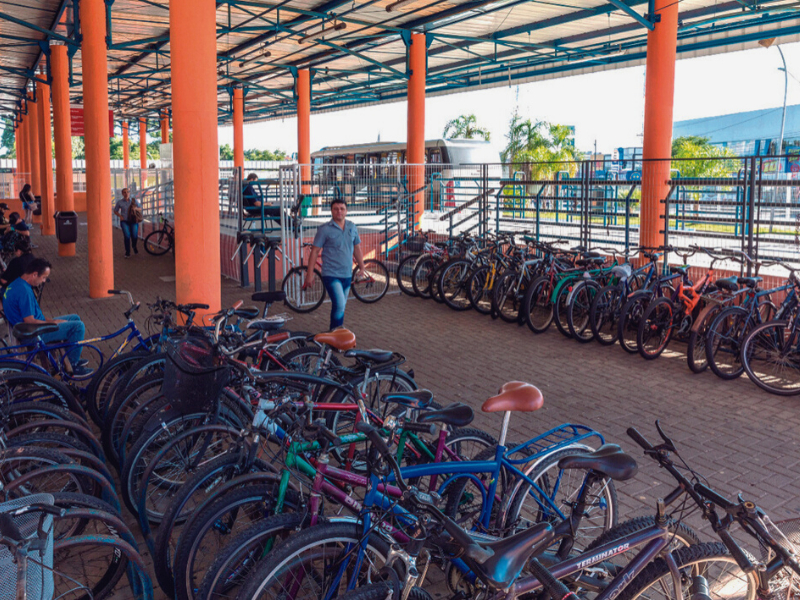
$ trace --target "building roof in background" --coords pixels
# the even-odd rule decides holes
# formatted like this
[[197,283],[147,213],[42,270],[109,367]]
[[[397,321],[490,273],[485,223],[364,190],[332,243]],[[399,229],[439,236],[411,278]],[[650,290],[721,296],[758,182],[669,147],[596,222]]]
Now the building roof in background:
[[[674,123],[673,130],[673,138],[685,136],[696,136],[707,137],[713,144],[743,142],[764,139],[777,139],[780,134],[782,111],[782,107],[765,109],[682,121]],[[800,105],[787,106],[784,139],[800,137]]]

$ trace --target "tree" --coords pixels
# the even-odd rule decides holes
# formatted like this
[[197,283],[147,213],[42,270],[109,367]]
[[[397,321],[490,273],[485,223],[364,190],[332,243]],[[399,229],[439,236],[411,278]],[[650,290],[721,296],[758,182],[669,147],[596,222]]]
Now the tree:
[[679,171],[681,177],[724,177],[737,170],[736,160],[723,160],[727,157],[734,158],[735,154],[727,148],[712,145],[709,138],[698,136],[683,136],[672,140],[672,157],[679,159],[692,159],[672,162],[672,168]]
[[558,171],[567,171],[572,177],[577,169],[577,152],[570,139],[572,132],[570,127],[542,121],[533,122],[529,119],[524,119],[515,111],[512,117],[506,137],[508,142],[501,154],[502,161],[510,166],[511,170],[521,170],[529,177],[535,179],[551,178]]
[[233,150],[229,144],[223,144],[220,148],[220,160],[233,160],[234,156],[233,155]]
[[84,137],[71,137],[72,147],[72,153],[73,159],[85,159],[85,152]]
[[455,119],[451,120],[446,124],[443,132],[443,136],[448,139],[474,139],[480,137],[486,141],[490,141],[490,133],[487,129],[477,126],[477,120],[474,114],[461,115]]
[[16,145],[14,124],[12,119],[7,118],[3,120],[3,128],[2,138],[0,138],[0,150],[2,158],[16,158]]

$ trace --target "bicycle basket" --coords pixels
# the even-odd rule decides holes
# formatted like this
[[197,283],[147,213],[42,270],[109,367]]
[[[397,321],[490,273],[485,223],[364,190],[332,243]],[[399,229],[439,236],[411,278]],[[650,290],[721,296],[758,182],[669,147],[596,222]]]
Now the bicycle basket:
[[[775,540],[788,551],[796,556],[800,547],[800,518],[791,519],[774,522],[766,515],[762,521]],[[785,568],[773,576],[770,582],[770,593],[767,600],[791,600],[800,596],[800,579],[789,568]],[[761,561],[767,563],[774,557],[773,550],[761,545]]]
[[[43,549],[29,549],[28,557],[26,585],[28,598],[39,600],[51,600],[54,596],[53,555],[53,517],[47,514],[42,521],[42,529],[46,536],[46,541]],[[16,598],[17,574],[18,565],[14,561],[12,552],[5,546],[0,546],[0,598]],[[27,497],[0,503],[0,512],[7,512],[35,504],[54,505],[54,497],[49,494],[34,494]],[[26,540],[37,538],[37,530],[42,514],[38,511],[15,517],[15,523]]]
[[205,338],[188,335],[167,345],[166,351],[167,357],[162,388],[162,394],[173,401],[174,407],[198,408],[207,406],[218,398],[230,378],[231,368],[224,364],[219,364],[212,344]]
[[423,251],[426,240],[425,236],[419,235],[411,235],[407,240],[406,246],[408,251],[412,253],[418,253]]

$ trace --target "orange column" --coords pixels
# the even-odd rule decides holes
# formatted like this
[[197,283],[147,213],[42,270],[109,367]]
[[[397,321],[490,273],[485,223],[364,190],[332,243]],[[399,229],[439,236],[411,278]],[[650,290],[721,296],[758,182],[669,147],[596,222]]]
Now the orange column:
[[[74,195],[72,161],[70,109],[69,103],[68,60],[67,46],[59,42],[51,42],[52,99],[53,107],[53,121],[56,168],[56,190],[55,205],[56,211],[74,211]],[[76,255],[75,244],[58,244],[58,255],[64,257]]]
[[165,144],[169,143],[169,119],[168,115],[165,111],[161,118],[161,143]]
[[177,303],[201,302],[208,304],[212,313],[219,310],[221,302],[220,230],[218,185],[219,169],[219,151],[217,129],[216,15],[215,3],[192,0],[171,0],[169,4],[173,131],[174,205],[176,294]]
[[[139,118],[139,138],[140,160],[140,169],[147,169],[147,149],[146,134],[147,122],[145,118]],[[144,181],[142,185],[144,188]]]
[[48,236],[55,234],[55,224],[53,216],[54,210],[53,159],[53,151],[51,133],[51,119],[50,86],[37,81],[39,137],[38,141],[39,151],[41,210],[42,235]]
[[92,298],[107,297],[107,290],[114,288],[111,185],[108,104],[107,60],[105,6],[104,0],[81,0],[82,51],[86,168],[89,272],[89,291]]
[[16,166],[15,183],[12,192],[15,196],[19,194],[20,189],[17,183],[19,181],[20,165],[20,131],[18,123],[15,120],[14,125],[15,129],[14,133],[15,137],[15,146]]
[[[301,69],[297,71],[296,86],[298,130],[298,163],[300,167],[301,181],[310,181],[311,177],[310,120],[311,90],[309,69]],[[309,183],[301,184],[301,194],[309,194],[311,190]],[[312,213],[314,215],[318,214],[319,208],[315,203]]]
[[[426,77],[426,43],[425,34],[412,33],[408,50],[408,56],[410,71],[407,92],[408,113],[407,118],[407,142],[406,161],[409,165],[409,186],[411,191],[424,187],[425,139],[425,99]],[[415,229],[419,229],[424,209],[425,192],[420,192],[415,195],[414,202],[414,223]]]
[[[34,196],[38,196],[42,193],[40,189],[41,183],[39,148],[38,104],[30,99],[28,105],[28,134],[27,138],[28,142],[28,156],[30,172],[30,182]],[[40,220],[37,217],[36,221]]]
[[243,115],[244,111],[243,90],[242,86],[235,86],[233,92],[233,145],[234,167],[244,167],[243,135]]
[[130,169],[130,155],[129,132],[129,124],[127,120],[122,122],[123,151],[123,157],[124,169]]
[[640,246],[657,247],[663,243],[664,213],[665,206],[661,201],[668,195],[673,118],[674,85],[679,5],[669,0],[655,0],[655,13],[661,16],[660,22],[655,23],[655,28],[648,33],[646,71],[642,182],[642,198],[640,210]]
[[20,149],[18,153],[18,161],[19,171],[21,175],[20,181],[22,186],[23,186],[30,181],[30,176],[27,146],[27,114],[22,114],[19,127],[20,139]]

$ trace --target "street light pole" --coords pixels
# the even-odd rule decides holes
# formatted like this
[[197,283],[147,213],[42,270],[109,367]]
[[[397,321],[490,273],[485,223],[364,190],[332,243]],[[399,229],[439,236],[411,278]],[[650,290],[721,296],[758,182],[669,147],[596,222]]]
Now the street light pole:
[[783,144],[785,125],[787,99],[788,85],[788,71],[784,55],[779,45],[776,47],[780,54],[782,61],[785,80],[784,93],[782,116],[780,135],[777,155],[783,154]]

